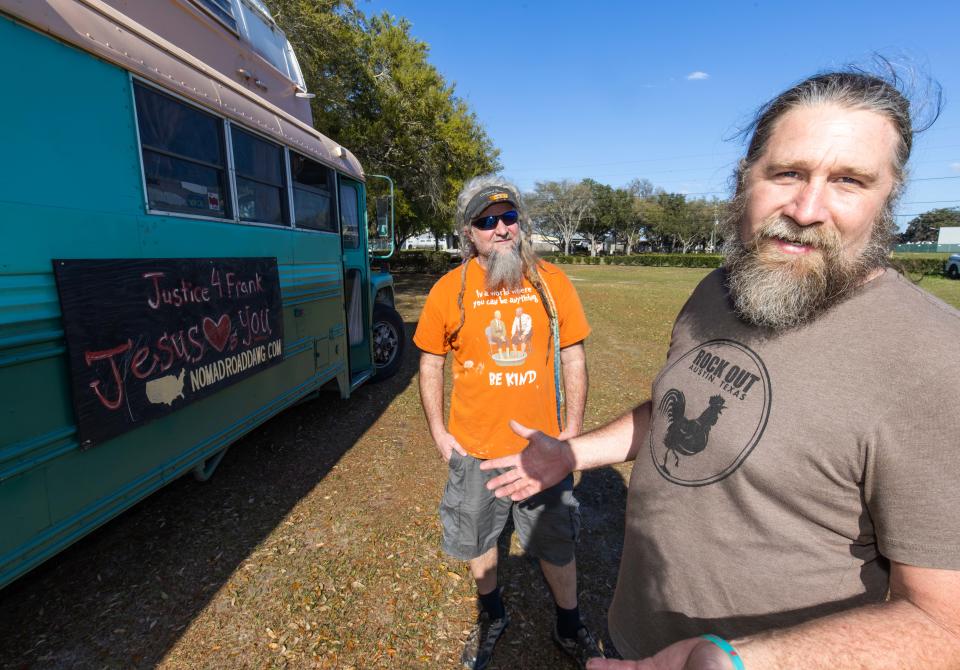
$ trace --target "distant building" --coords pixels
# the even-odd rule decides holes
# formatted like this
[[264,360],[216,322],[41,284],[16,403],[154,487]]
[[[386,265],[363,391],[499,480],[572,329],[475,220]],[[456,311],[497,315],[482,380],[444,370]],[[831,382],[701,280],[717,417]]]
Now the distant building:
[[[537,254],[562,254],[564,251],[563,243],[558,238],[544,235],[540,233],[534,232],[531,236],[531,241]],[[581,235],[576,234],[571,238],[570,245],[570,253],[582,252],[589,249],[589,243],[587,239]]]
[[439,239],[439,245],[437,245],[436,239],[432,233],[427,232],[407,239],[403,245],[403,249],[433,250],[437,249],[454,253],[460,250],[454,235],[448,234]]
[[900,253],[955,253],[960,252],[960,227],[943,227],[939,229],[938,238],[937,242],[931,241],[896,244],[893,250]]
[[938,244],[938,251],[945,252],[953,252],[960,251],[960,227],[942,227],[939,229]]
[[557,246],[547,237],[539,233],[533,233],[531,236],[531,240],[534,250],[539,254],[545,254],[562,252],[562,248],[558,250]]

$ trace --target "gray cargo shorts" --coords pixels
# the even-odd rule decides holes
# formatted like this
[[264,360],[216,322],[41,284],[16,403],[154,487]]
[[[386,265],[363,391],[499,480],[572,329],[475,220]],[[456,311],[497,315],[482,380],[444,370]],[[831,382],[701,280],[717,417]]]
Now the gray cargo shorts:
[[463,456],[453,450],[449,463],[448,479],[439,510],[443,531],[443,550],[451,556],[463,560],[470,560],[478,557],[495,546],[511,512],[520,543],[528,554],[554,565],[563,566],[572,561],[580,527],[579,504],[573,494],[573,476],[569,475],[556,485],[521,502],[513,502],[508,498],[498,498],[484,486],[491,479],[507,470],[501,469],[483,471],[478,468],[482,460],[469,456]]

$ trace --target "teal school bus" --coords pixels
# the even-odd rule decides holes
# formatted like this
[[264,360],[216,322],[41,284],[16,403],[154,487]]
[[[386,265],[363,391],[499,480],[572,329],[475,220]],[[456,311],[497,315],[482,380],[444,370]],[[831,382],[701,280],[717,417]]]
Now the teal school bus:
[[[392,238],[389,219],[367,220],[368,176],[351,153],[312,128],[308,94],[290,43],[259,0],[0,0],[0,52],[5,63],[5,95],[0,110],[3,156],[0,167],[0,390],[0,588],[164,485],[188,472],[207,479],[230,444],[272,416],[331,385],[345,398],[363,382],[391,375],[401,363],[404,335],[389,273],[370,265],[377,234]],[[392,243],[378,244],[388,256]]]

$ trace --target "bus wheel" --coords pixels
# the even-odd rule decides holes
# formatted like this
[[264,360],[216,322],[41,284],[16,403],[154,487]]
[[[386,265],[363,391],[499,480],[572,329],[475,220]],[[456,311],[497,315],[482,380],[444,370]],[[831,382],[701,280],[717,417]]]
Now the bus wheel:
[[375,303],[373,314],[372,343],[373,349],[373,359],[376,371],[373,381],[383,380],[395,374],[401,365],[405,342],[405,333],[403,320],[396,310],[388,305],[380,303]]

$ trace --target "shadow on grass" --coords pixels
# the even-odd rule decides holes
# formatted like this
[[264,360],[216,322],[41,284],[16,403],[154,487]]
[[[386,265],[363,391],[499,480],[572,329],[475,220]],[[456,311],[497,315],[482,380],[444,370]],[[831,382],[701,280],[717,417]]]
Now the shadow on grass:
[[[616,583],[622,548],[627,487],[623,474],[612,466],[583,472],[574,492],[580,504],[582,523],[577,555],[579,606],[583,620],[608,649],[612,649],[607,630],[606,617]],[[537,560],[524,556],[509,556],[509,548],[513,533],[513,522],[509,521],[499,541],[500,557],[498,573],[505,603],[511,618],[511,624],[498,644],[490,669],[523,668],[527,670],[575,668],[573,661],[557,648],[551,637],[555,619],[554,602]]]
[[406,323],[407,343],[404,361],[395,377],[357,389],[349,400],[341,400],[336,392],[322,392],[320,397],[284,411],[230,447],[212,480],[202,484],[189,477],[180,478],[0,591],[0,668],[155,667],[238,567],[333,467],[406,387],[417,370],[417,356],[410,340],[415,324]]

